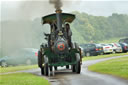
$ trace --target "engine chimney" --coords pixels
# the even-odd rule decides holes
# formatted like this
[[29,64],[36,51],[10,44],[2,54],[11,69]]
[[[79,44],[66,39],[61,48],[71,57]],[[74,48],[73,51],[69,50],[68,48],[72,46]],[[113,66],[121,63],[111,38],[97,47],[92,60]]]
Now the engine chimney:
[[63,10],[60,9],[56,10],[57,23],[57,27],[58,31],[62,31],[62,11]]
[[62,13],[62,10],[60,9],[58,9],[54,12],[58,13]]

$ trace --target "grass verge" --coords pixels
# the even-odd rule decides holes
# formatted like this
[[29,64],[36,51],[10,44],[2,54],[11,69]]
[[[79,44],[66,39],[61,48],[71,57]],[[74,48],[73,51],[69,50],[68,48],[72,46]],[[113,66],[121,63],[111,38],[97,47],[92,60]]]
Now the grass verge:
[[36,65],[31,65],[29,66],[21,66],[9,67],[0,67],[0,73],[12,72],[21,70],[25,70],[37,68],[39,67]]
[[109,60],[95,64],[88,67],[88,69],[92,71],[106,74],[110,74],[116,76],[126,79],[128,79],[128,56],[125,57],[114,59]]
[[119,56],[128,55],[128,53],[118,53],[116,54],[111,54],[105,55],[93,56],[85,57],[82,59],[83,61],[92,60],[104,58],[116,56]]
[[0,85],[50,85],[50,83],[42,77],[33,75],[34,74],[24,73],[17,73],[15,74],[1,75],[0,74],[0,78],[1,82],[0,80]]

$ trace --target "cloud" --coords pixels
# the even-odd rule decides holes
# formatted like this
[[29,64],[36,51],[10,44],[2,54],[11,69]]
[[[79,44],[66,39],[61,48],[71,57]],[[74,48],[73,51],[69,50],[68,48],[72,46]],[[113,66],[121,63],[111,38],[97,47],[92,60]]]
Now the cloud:
[[[20,1],[22,0],[18,1],[20,0],[12,1],[8,1],[8,0],[6,1],[2,1],[1,6],[2,20],[6,20],[11,19],[11,20],[20,19],[33,19],[37,17],[41,17],[45,15],[50,14],[55,12],[54,6],[50,4],[49,5],[49,0],[38,0],[40,1],[36,0],[37,1],[33,0],[26,0]],[[105,0],[101,1],[93,0],[89,1],[83,0],[62,0],[63,2],[63,8],[62,6],[63,12],[67,12],[76,11],[84,12],[98,16],[108,16],[115,12],[119,13],[123,13],[128,14],[128,1],[114,1],[116,0],[108,1]]]

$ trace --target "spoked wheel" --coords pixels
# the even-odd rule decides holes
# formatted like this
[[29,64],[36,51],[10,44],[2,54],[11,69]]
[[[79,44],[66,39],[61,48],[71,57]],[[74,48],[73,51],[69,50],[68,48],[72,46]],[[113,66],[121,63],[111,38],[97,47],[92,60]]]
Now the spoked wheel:
[[52,65],[51,67],[50,65],[50,71],[54,70],[53,69]]
[[52,75],[53,77],[55,74],[55,70],[53,66],[50,67],[50,72]]
[[55,74],[54,67],[52,66],[48,66],[48,64],[45,64],[44,69],[44,75],[47,76],[52,76],[50,75],[54,76]]
[[39,68],[41,69],[41,75],[44,75],[44,67]]
[[75,65],[72,65],[72,72],[76,72]]
[[50,74],[50,69],[47,63],[46,65],[45,63],[44,68],[44,74],[45,76],[49,76]]
[[38,65],[41,69],[42,67],[42,62],[43,64],[42,57],[43,57],[41,52],[39,50],[38,52]]
[[57,66],[53,67],[56,69],[54,70],[57,70]]
[[77,64],[76,62],[75,67],[75,69],[76,73],[80,74],[81,70],[80,58],[80,54],[76,53]]
[[66,65],[66,69],[69,69],[69,65]]
[[38,52],[38,66],[40,67],[41,71],[41,75],[44,75],[44,66],[42,66],[43,61],[42,63],[42,57],[43,57],[41,52],[39,50]]

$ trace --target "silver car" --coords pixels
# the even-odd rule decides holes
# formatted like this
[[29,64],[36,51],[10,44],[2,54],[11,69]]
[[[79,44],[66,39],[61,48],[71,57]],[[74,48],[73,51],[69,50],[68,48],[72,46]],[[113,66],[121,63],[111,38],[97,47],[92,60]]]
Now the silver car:
[[117,53],[122,52],[122,48],[120,44],[118,43],[112,43],[108,45],[111,45],[113,49],[113,53]]

